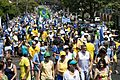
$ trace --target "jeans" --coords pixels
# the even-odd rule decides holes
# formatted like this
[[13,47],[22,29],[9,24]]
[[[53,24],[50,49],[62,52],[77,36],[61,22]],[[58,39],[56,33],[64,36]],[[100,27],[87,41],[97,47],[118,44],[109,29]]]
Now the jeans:
[[89,72],[87,71],[81,71],[81,80],[89,80]]
[[63,80],[63,76],[62,76],[58,74],[56,80]]

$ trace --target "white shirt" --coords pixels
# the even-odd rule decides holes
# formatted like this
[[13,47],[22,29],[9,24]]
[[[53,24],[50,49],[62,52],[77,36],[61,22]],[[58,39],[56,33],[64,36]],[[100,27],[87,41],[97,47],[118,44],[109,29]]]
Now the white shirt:
[[69,70],[67,70],[63,75],[63,80],[80,80],[80,77],[78,69],[77,71],[76,69],[73,75],[71,75]]
[[70,51],[67,56],[66,54],[66,58],[70,60],[71,58],[72,60],[72,53]]
[[78,64],[82,70],[83,71],[88,71],[89,67],[89,63],[90,61],[89,58],[90,60],[90,55],[88,51],[87,51],[84,53],[82,53],[81,50],[78,54],[79,58]]

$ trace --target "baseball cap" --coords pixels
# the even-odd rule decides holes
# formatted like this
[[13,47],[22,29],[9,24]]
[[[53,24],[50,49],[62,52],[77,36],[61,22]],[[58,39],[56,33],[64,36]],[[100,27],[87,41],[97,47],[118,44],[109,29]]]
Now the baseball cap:
[[68,64],[73,65],[77,64],[77,61],[75,60],[71,60],[73,61],[69,61],[71,62]]
[[38,37],[36,37],[33,39],[38,41]]
[[63,56],[64,55],[65,57],[66,53],[65,51],[60,51],[60,56]]
[[65,49],[69,49],[69,46],[68,45],[64,45],[63,48]]
[[41,54],[45,54],[46,52],[46,48],[44,47],[42,47],[40,48]]
[[49,52],[45,52],[44,57],[50,57],[50,53]]

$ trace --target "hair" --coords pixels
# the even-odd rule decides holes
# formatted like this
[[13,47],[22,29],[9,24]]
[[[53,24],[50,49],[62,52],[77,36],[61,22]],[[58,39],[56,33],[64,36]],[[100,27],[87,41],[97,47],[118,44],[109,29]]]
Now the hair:
[[69,65],[72,60],[71,58],[67,63],[68,67],[67,69],[71,68],[70,67]]
[[106,59],[100,59],[98,63],[97,64],[97,68],[100,69],[101,68],[100,63],[103,63],[103,68],[106,68],[107,64],[105,60]]
[[82,47],[80,48],[86,47],[86,45],[84,44],[80,46]]
[[3,70],[4,66],[4,62],[2,61],[0,61],[0,70]]
[[102,48],[99,50],[98,57],[102,57],[100,56],[104,53],[106,53],[106,48]]
[[11,60],[12,62],[12,58],[10,57],[5,59],[7,60],[5,61]]

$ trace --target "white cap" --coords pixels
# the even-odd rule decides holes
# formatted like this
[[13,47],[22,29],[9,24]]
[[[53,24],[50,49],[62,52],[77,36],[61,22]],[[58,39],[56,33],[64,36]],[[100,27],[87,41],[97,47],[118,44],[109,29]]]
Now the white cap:
[[64,45],[63,48],[65,49],[70,47],[68,45]]
[[38,41],[38,37],[36,37],[33,39]]

